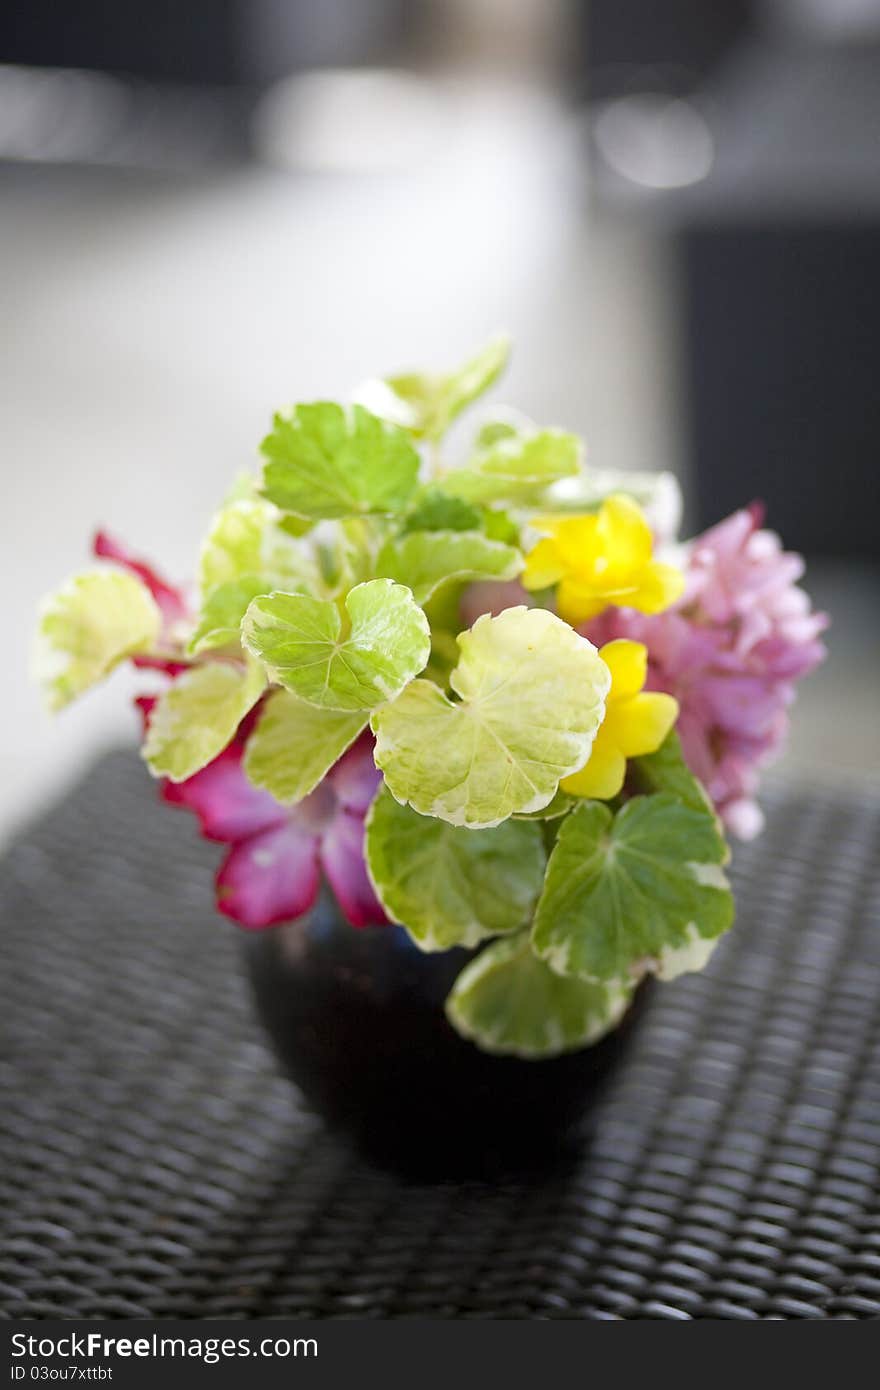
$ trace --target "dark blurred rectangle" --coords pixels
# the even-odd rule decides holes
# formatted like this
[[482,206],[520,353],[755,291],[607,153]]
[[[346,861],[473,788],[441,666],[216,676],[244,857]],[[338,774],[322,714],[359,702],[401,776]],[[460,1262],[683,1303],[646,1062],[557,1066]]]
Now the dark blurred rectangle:
[[213,85],[264,84],[302,67],[325,63],[347,63],[368,60],[392,47],[406,23],[406,0],[184,0],[80,0],[69,6],[50,0],[7,0],[0,8],[0,61],[25,65],[93,69],[154,80]]
[[795,549],[826,555],[877,556],[876,508],[880,460],[880,227],[843,221],[835,223],[744,224],[702,221],[685,228],[680,239],[690,442],[694,480],[695,526],[712,523],[753,497],[766,501],[769,521]]

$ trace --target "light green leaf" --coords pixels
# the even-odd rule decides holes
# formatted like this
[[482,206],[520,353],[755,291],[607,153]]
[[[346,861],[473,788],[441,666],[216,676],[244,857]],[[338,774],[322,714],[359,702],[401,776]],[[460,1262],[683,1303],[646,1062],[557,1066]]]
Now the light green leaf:
[[422,814],[475,828],[497,825],[513,813],[540,809],[551,801],[562,777],[584,765],[603,714],[610,676],[594,647],[549,611],[515,606],[495,617],[481,616],[470,631],[459,635],[460,660],[449,681],[460,700],[454,703],[430,681],[415,680],[394,703],[375,713],[371,723],[377,739],[375,758],[394,797]]
[[430,637],[427,619],[406,588],[387,579],[377,579],[355,586],[345,599],[346,625],[336,604],[299,594],[275,593],[253,600],[241,625],[244,644],[269,670],[271,678],[313,705],[344,711],[367,711],[398,695],[412,678],[425,667],[430,651]]
[[491,341],[478,353],[457,370],[444,374],[410,373],[386,378],[385,382],[403,408],[396,411],[396,417],[405,422],[414,434],[435,441],[441,438],[461,411],[495,382],[507,365],[510,351],[509,339],[499,336]]
[[491,540],[480,532],[432,531],[419,532],[386,541],[378,555],[376,572],[409,587],[418,603],[423,604],[440,585],[450,580],[511,579],[521,572],[524,562],[521,553],[512,547]]
[[669,792],[631,799],[614,817],[606,804],[586,800],[563,821],[549,864],[535,919],[532,942],[536,951],[557,972],[587,980],[635,979],[645,972],[666,973],[671,952],[678,970],[683,969],[681,952],[699,939],[714,940],[730,926],[734,913],[733,899],[721,866],[728,852],[710,811],[684,804]]
[[653,753],[632,759],[629,765],[629,775],[638,790],[644,792],[669,792],[684,804],[699,812],[708,810],[714,815],[714,809],[710,799],[702,784],[692,773],[685,762],[678,733],[673,729],[667,736],[660,748]]
[[536,957],[525,934],[492,942],[460,973],[446,1002],[446,1013],[455,1030],[487,1052],[537,1059],[553,1056],[593,1044],[618,1024],[630,1001],[631,989],[618,983],[607,985],[580,981],[558,975]]
[[466,502],[462,498],[450,496],[437,487],[429,487],[424,489],[412,509],[408,512],[403,529],[406,533],[420,531],[467,531],[481,528],[482,515],[479,509]]
[[239,579],[222,584],[211,592],[203,605],[196,628],[188,644],[188,651],[193,654],[216,649],[239,643],[241,621],[252,599],[266,592],[266,580],[252,576],[244,576]]
[[272,431],[260,446],[266,461],[263,477],[264,494],[281,509],[308,518],[337,519],[367,514],[395,512],[403,508],[416,486],[420,459],[406,433],[358,404],[346,411],[340,404],[321,402],[298,405],[287,415],[276,414]]
[[130,655],[149,652],[158,642],[161,626],[161,613],[145,585],[137,577],[121,571],[101,570],[82,573],[47,598],[42,605],[37,632],[34,664],[36,678],[43,688],[50,710],[60,709],[111,672],[116,665]]
[[420,815],[395,801],[386,788],[380,789],[367,818],[366,851],[369,875],[389,917],[403,924],[423,950],[444,950],[455,945],[472,947],[487,936],[514,931],[528,922],[542,884],[546,858],[539,825],[509,821],[492,829],[470,830]]
[[287,690],[276,690],[268,697],[255,728],[248,739],[243,762],[244,772],[254,785],[268,791],[279,802],[290,804],[297,802],[310,793],[353,742],[367,723],[366,715],[319,708],[298,699]]
[[156,776],[166,776],[173,782],[183,781],[211,762],[230,742],[241,721],[257,701],[265,688],[265,675],[255,662],[244,667],[230,663],[213,662],[194,667],[180,676],[159,697],[151,715],[142,756]]
[[445,474],[442,480],[443,489],[472,503],[508,502],[523,505],[539,502],[549,486],[560,479],[576,475],[579,470],[580,443],[576,436],[555,430],[546,430],[535,434],[504,437],[488,447],[478,451],[468,466]]
[[308,545],[285,533],[281,526],[282,518],[274,506],[262,499],[241,496],[228,501],[216,515],[201,549],[199,582],[203,598],[207,598],[220,586],[257,578],[264,581],[262,592],[282,587],[288,590],[300,587],[313,589],[321,583]]
[[500,441],[517,437],[521,433],[521,428],[507,420],[490,420],[481,425],[476,437],[476,444],[479,450],[496,445]]
[[506,511],[495,509],[488,509],[483,512],[483,528],[485,533],[489,538],[508,544],[520,546],[521,528]]

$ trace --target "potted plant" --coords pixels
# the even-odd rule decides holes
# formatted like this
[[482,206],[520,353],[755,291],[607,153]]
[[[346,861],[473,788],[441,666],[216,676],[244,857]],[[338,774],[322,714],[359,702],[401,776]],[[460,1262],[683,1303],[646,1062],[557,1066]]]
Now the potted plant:
[[217,877],[217,908],[248,931],[248,963],[260,1011],[281,1058],[319,1107],[385,1157],[468,1155],[479,1163],[548,1153],[580,1114],[624,1037],[643,981],[700,969],[734,918],[725,830],[750,837],[760,829],[757,772],[781,743],[795,681],[819,662],[824,622],[795,583],[802,569],[749,507],[685,546],[675,543],[677,496],[669,476],[600,473],[584,466],[579,438],[484,406],[478,429],[454,464],[442,449],[450,426],[502,373],[508,349],[499,339],[451,374],[398,376],[364,386],[354,404],[304,403],[278,414],[261,446],[262,470],[235,483],[202,541],[195,592],[176,588],[102,532],[94,545],[103,565],[78,575],[46,601],[39,623],[40,673],[52,709],[65,705],[125,660],[160,673],[160,691],[142,697],[143,755],[167,803],[193,811],[205,836],[226,846]]

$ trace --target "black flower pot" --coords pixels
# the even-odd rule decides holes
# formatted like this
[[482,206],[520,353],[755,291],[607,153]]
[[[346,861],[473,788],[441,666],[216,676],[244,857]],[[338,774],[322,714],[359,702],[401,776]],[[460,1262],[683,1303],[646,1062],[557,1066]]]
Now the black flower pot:
[[418,1176],[484,1176],[544,1166],[563,1157],[601,1085],[620,1058],[642,1004],[643,990],[617,1030],[593,1046],[539,1062],[485,1053],[455,1033],[444,1014],[444,1000],[458,973],[473,953],[463,950],[426,954],[416,947],[402,927],[354,929],[342,919],[329,895],[323,895],[308,918],[246,938],[246,957],[259,1015],[282,1065],[314,1107],[330,1124],[351,1136],[367,1157]]

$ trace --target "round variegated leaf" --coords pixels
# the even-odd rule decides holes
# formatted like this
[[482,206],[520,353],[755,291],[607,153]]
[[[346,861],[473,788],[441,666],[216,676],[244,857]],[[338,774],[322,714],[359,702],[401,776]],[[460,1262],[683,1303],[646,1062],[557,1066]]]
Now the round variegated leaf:
[[243,644],[264,663],[272,678],[305,701],[322,707],[344,711],[367,711],[395,697],[424,667],[431,651],[428,621],[408,589],[385,578],[358,584],[345,598],[347,629],[337,604],[302,594],[275,593],[253,600],[242,623]]
[[158,698],[151,714],[143,755],[152,772],[176,782],[184,781],[212,761],[231,741],[241,721],[259,699],[265,687],[265,676],[256,662],[245,666],[217,661],[194,667],[180,676]]
[[493,617],[485,615],[459,637],[460,659],[449,681],[459,700],[453,701],[429,681],[415,680],[395,702],[373,715],[372,726],[377,739],[375,757],[393,796],[423,814],[474,828],[496,825],[513,813],[539,810],[552,800],[562,777],[584,765],[603,715],[610,679],[608,671],[592,644],[547,610],[515,607]]
[[149,652],[157,643],[161,627],[160,611],[145,585],[133,575],[121,571],[101,570],[80,574],[46,600],[41,608],[35,655],[35,676],[42,686],[50,709],[58,710],[108,675],[119,662],[131,655]]
[[498,501],[525,505],[538,502],[552,483],[577,475],[580,465],[580,443],[576,436],[556,430],[546,430],[532,434],[507,436],[479,450],[466,467],[452,471],[444,476],[442,483],[444,490],[473,504],[486,504]]
[[528,922],[542,885],[546,859],[540,827],[534,823],[509,821],[491,829],[471,830],[421,815],[398,803],[383,787],[372,805],[367,821],[366,850],[369,875],[388,916],[407,927],[414,940],[425,950],[443,950],[456,945],[472,947],[487,936],[514,931]]
[[535,1059],[546,1058],[593,1044],[618,1024],[629,1003],[632,989],[619,983],[610,984],[588,983],[556,974],[533,954],[526,931],[517,936],[492,942],[466,966],[455,983],[445,1005],[448,1018],[457,1031],[485,1051]]
[[734,913],[733,898],[722,868],[728,850],[709,809],[685,804],[670,792],[632,798],[615,816],[605,803],[584,801],[562,823],[550,860],[535,918],[532,938],[535,950],[556,972],[586,980],[608,981],[639,976],[649,970],[663,975],[701,966],[705,960],[698,943],[716,938],[730,926]]
[[439,586],[451,580],[509,580],[523,569],[524,561],[519,549],[490,539],[479,531],[439,531],[420,531],[386,541],[378,555],[377,572],[409,587],[418,603],[425,603]]
[[260,447],[266,461],[263,477],[264,494],[283,510],[305,518],[334,519],[401,510],[417,486],[419,458],[406,432],[357,404],[349,410],[333,402],[296,405],[290,413],[276,415],[272,431]]
[[254,785],[267,791],[280,803],[296,803],[312,791],[365,727],[367,717],[365,713],[349,713],[318,707],[299,699],[286,690],[276,690],[268,697],[247,743],[243,763],[245,774]]

